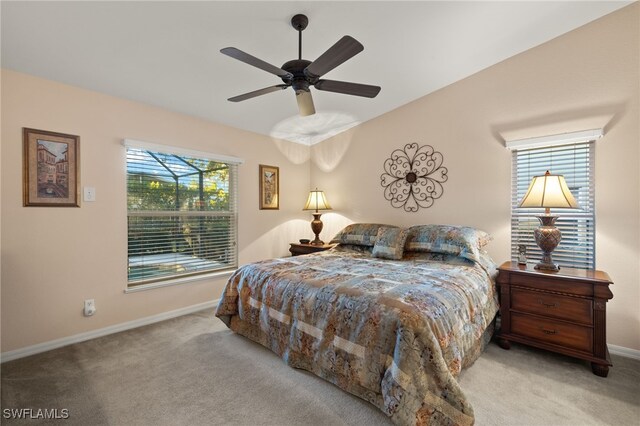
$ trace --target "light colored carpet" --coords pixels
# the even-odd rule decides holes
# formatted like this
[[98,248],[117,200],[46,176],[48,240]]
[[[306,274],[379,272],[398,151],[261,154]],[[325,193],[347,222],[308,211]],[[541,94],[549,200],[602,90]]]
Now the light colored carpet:
[[[389,425],[388,419],[371,405],[306,372],[289,368],[274,353],[231,332],[208,310],[3,364],[1,368],[2,388],[2,408],[68,408],[70,416],[69,420],[52,422],[56,424],[104,425]],[[474,406],[477,425],[640,425],[640,362],[614,356],[614,366],[606,379],[592,375],[588,363],[516,345],[508,352],[491,343],[487,350],[474,365],[462,373],[460,383]],[[2,424],[20,423],[3,417]],[[21,421],[25,424],[42,424],[37,421]]]

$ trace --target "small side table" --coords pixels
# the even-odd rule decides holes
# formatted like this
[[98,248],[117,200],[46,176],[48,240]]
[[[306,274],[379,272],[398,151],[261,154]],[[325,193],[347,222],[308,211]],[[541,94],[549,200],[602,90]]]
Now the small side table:
[[499,345],[504,349],[509,349],[511,341],[525,344],[590,361],[593,373],[606,378],[611,363],[606,341],[606,304],[613,296],[609,286],[613,284],[610,278],[605,272],[596,270],[585,270],[563,267],[557,272],[535,270],[532,265],[520,265],[515,262],[506,262],[498,268],[499,272],[497,282],[500,288],[500,298],[501,328],[497,335]]
[[330,249],[337,244],[330,244],[318,245],[295,243],[290,243],[290,248],[289,250],[293,256],[303,255],[318,252],[324,251]]

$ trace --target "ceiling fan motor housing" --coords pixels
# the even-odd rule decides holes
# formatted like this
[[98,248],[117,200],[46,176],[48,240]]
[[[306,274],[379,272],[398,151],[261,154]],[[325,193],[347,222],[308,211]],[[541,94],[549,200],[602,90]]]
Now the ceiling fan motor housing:
[[283,82],[291,85],[297,94],[300,90],[309,91],[309,86],[315,84],[318,80],[318,78],[310,78],[304,72],[305,68],[311,63],[311,61],[299,59],[289,61],[282,65],[282,69],[292,74],[294,76],[290,78],[282,78]]

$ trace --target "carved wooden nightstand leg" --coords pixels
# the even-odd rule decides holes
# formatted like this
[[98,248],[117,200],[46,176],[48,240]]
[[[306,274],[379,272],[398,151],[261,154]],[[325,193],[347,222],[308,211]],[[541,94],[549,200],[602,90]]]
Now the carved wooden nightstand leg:
[[498,345],[503,349],[508,350],[511,348],[510,342],[507,340],[500,338],[498,338],[497,341]]
[[594,374],[601,377],[607,377],[608,375],[609,370],[609,366],[595,363],[591,363],[592,370],[593,374]]

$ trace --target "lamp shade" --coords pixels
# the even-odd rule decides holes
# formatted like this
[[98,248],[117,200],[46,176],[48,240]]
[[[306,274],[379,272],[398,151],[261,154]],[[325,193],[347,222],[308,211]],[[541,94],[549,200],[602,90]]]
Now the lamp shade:
[[567,185],[563,175],[552,175],[548,170],[544,175],[538,176],[534,176],[526,193],[518,207],[523,208],[579,208],[579,206]]
[[315,210],[316,212],[319,210],[331,210],[331,206],[329,204],[323,191],[317,189],[310,191],[308,198],[303,210]]

